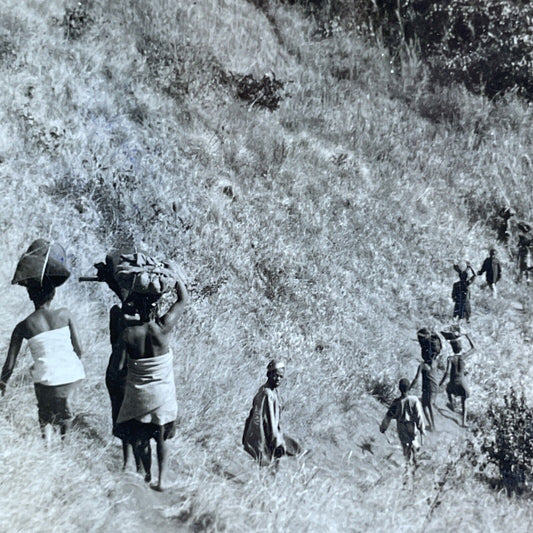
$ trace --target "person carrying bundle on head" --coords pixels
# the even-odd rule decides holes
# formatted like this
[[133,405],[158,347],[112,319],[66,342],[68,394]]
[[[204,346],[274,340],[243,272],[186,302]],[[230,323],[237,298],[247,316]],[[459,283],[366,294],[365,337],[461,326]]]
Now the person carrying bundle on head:
[[81,361],[82,349],[74,318],[67,308],[52,309],[52,303],[56,288],[65,282],[70,274],[66,266],[66,256],[62,247],[42,239],[35,240],[19,261],[12,283],[26,287],[30,299],[35,306],[35,310],[15,327],[11,337],[7,357],[2,370],[0,381],[0,390],[4,396],[7,383],[13,372],[23,341],[27,340],[34,361],[31,370],[37,400],[39,422],[43,438],[49,443],[51,435],[49,429],[53,426],[59,426],[61,437],[64,438],[71,426],[74,416],[71,404],[71,398],[81,380],[86,377]]
[[[129,315],[134,313],[132,306],[124,303],[129,291],[121,288],[115,276],[122,253],[116,249],[106,255],[105,262],[101,262],[94,265],[97,270],[97,277],[84,279],[105,282],[108,286],[120,299],[122,305],[112,305],[109,316],[109,328],[111,348],[111,353],[105,375],[105,383],[110,398],[112,422],[112,434],[122,440],[123,460],[123,471],[127,468],[129,462],[131,443],[127,432],[122,431],[117,422],[118,415],[124,398],[127,372],[127,365],[122,364],[123,347],[122,332],[126,325]],[[142,463],[134,448],[133,453],[137,472],[141,471]]]
[[[473,282],[476,275],[474,270],[467,263],[463,262],[453,266],[459,275],[459,280],[453,284],[451,297],[454,303],[453,317],[459,320],[464,319],[469,323],[471,314],[470,295],[470,286]],[[470,271],[471,275],[470,278],[468,272]]]
[[119,371],[127,364],[127,371],[124,397],[117,418],[117,430],[122,434],[127,434],[144,467],[147,482],[151,481],[151,438],[156,441],[157,460],[159,470],[157,483],[150,485],[154,490],[163,491],[167,486],[167,448],[166,441],[174,436],[177,406],[172,354],[169,344],[169,337],[175,327],[187,301],[187,291],[181,275],[177,274],[173,280],[176,299],[165,314],[159,315],[157,303],[162,294],[171,287],[170,274],[161,272],[161,268],[151,259],[141,266],[145,258],[122,256],[126,263],[131,259],[130,264],[117,271],[116,277],[122,287],[129,287],[130,293],[125,302],[132,311],[132,316],[125,318],[121,332],[121,357],[118,366]]
[[267,382],[260,387],[253,400],[253,404],[245,423],[242,439],[244,450],[255,459],[260,466],[266,466],[284,456],[295,456],[302,453],[302,449],[296,441],[282,432],[280,424],[282,405],[277,389],[281,383],[285,373],[285,365],[283,361],[272,359],[267,366]]
[[[462,426],[467,428],[466,421],[467,414],[466,401],[470,394],[465,378],[465,367],[464,360],[474,351],[474,345],[468,334],[461,334],[459,327],[453,327],[448,330],[442,332],[443,336],[449,341],[453,351],[453,355],[448,357],[446,369],[444,374],[439,384],[440,387],[445,381],[449,374],[450,378],[446,390],[448,398],[448,407],[453,411],[455,410],[453,397],[458,395],[461,399],[462,413]],[[461,341],[459,339],[464,336],[470,344],[469,350],[463,353]]]

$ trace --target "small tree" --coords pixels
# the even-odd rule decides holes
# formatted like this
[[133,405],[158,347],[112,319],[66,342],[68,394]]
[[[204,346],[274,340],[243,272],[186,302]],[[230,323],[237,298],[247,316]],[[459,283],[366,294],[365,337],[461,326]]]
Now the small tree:
[[531,482],[533,478],[533,408],[529,407],[523,394],[519,397],[515,390],[511,389],[509,393],[504,396],[504,405],[498,405],[491,403],[487,411],[487,420],[477,433],[477,441],[473,447],[481,452],[482,458],[479,465],[483,471],[491,466],[496,467],[498,474],[497,484],[499,488],[505,488],[508,494],[520,494],[531,491]]

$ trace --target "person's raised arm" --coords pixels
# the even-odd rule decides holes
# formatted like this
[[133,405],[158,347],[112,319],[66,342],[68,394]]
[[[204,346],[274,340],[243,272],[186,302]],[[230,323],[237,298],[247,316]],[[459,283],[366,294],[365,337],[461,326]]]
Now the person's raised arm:
[[73,318],[69,313],[68,320],[68,324],[70,332],[70,336],[72,345],[75,352],[80,359],[82,355],[83,351],[81,345],[80,338],[78,332],[77,327]]
[[2,396],[5,394],[5,390],[7,383],[13,372],[19,352],[21,348],[24,337],[22,323],[19,323],[15,328],[12,334],[5,363],[2,369],[0,381],[0,389]]
[[171,330],[176,324],[179,317],[182,313],[188,300],[188,294],[184,282],[179,278],[176,283],[175,288],[177,295],[176,301],[174,303],[167,312],[159,320],[162,327],[167,330]]
[[475,347],[470,337],[466,332],[463,336],[467,339],[470,345],[470,348],[463,354],[463,358],[464,357],[471,355],[471,353],[473,353],[475,349]]
[[415,376],[413,380],[410,385],[409,390],[411,390],[416,384],[418,380],[421,369],[421,365],[419,365]]

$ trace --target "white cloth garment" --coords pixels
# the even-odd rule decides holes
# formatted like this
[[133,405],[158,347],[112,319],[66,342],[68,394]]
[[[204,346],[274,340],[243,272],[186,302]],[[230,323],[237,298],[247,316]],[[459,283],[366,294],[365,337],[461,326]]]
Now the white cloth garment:
[[71,340],[69,326],[43,332],[30,338],[28,342],[34,362],[31,368],[31,374],[34,382],[49,386],[61,385],[71,383],[85,378],[85,374],[83,366],[79,358],[74,351]]

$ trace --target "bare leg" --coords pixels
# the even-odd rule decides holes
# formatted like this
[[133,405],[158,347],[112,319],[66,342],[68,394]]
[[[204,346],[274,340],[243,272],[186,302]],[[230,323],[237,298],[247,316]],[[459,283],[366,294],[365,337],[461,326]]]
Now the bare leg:
[[60,424],[60,429],[61,441],[64,442],[68,442],[67,438],[72,427],[73,421],[73,419],[69,419],[67,420],[63,420]]
[[42,422],[40,422],[41,435],[45,443],[46,448],[50,448],[51,444],[52,432],[52,426],[49,424]]
[[145,471],[145,481],[150,483],[151,479],[151,449],[149,440],[143,441],[136,440],[132,443],[133,449],[135,454],[139,457]]
[[433,403],[429,402],[425,409],[427,410],[427,415],[426,415],[430,423],[430,426],[431,430],[435,430],[435,425],[433,409],[432,404]]
[[447,391],[448,401],[448,407],[453,411],[455,411],[455,409],[452,395],[448,392]]
[[167,448],[166,444],[164,440],[164,430],[163,426],[161,426],[156,438],[156,447],[158,466],[159,471],[158,480],[158,484],[150,486],[155,490],[159,491],[163,491],[167,488],[166,471],[167,461],[168,457]]
[[462,397],[461,399],[462,409],[462,425],[463,427],[467,427],[466,420],[467,413],[466,402],[466,398]]
[[141,473],[141,472],[143,468],[141,458],[138,453],[136,449],[132,445],[132,449],[135,463],[137,473]]
[[125,471],[128,465],[129,461],[129,444],[126,440],[122,440],[123,461],[123,470]]

